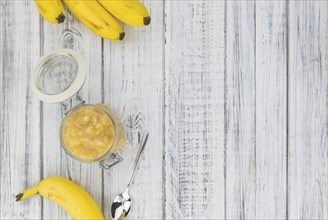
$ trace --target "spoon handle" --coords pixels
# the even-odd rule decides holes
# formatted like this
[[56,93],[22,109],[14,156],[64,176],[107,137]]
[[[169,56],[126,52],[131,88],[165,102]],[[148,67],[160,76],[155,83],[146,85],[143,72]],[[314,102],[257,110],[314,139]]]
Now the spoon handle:
[[148,132],[146,132],[143,136],[141,141],[138,147],[139,148],[134,162],[133,171],[131,175],[130,180],[127,186],[127,190],[128,190],[134,178],[136,169],[138,166],[140,160],[139,160],[144,149],[148,138]]

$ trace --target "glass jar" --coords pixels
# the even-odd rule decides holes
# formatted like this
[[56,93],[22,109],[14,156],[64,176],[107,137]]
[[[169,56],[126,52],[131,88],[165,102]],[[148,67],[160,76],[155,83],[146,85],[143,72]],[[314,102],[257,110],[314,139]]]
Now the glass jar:
[[84,84],[86,77],[86,65],[81,55],[72,50],[66,49],[62,49],[43,56],[38,61],[32,77],[32,88],[35,95],[42,101],[50,103],[60,103],[65,113],[65,117],[61,123],[60,130],[60,142],[62,147],[69,156],[78,161],[87,163],[100,162],[103,168],[108,168],[123,160],[120,154],[124,146],[125,138],[125,133],[121,122],[111,108],[105,104],[85,104],[85,101],[77,94]]

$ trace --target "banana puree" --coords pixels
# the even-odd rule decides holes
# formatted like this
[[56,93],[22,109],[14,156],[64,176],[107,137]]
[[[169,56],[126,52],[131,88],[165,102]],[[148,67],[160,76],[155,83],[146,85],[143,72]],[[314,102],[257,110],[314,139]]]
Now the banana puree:
[[76,111],[72,112],[65,122],[63,126],[63,140],[65,144],[68,151],[75,156],[81,159],[86,160],[93,160],[106,153],[112,144],[114,137],[114,129],[113,124],[111,120],[107,114],[99,110],[92,107],[88,107],[84,108],[78,109]]

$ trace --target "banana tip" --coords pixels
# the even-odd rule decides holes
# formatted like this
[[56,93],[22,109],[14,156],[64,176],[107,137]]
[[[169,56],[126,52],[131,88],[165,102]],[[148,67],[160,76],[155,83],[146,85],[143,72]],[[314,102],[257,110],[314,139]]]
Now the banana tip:
[[120,41],[124,39],[125,35],[125,33],[123,31],[121,34],[120,32],[119,39]]
[[23,196],[23,193],[20,193],[15,196],[16,200],[16,201],[20,201]]
[[66,17],[65,16],[65,15],[61,13],[56,19],[58,22],[59,23],[63,23],[64,22]]
[[151,21],[151,18],[149,17],[144,17],[143,20],[144,25],[149,25]]

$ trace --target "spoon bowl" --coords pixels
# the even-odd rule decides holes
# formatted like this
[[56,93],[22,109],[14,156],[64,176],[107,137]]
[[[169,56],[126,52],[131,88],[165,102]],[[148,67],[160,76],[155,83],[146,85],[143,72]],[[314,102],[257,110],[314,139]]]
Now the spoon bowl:
[[[118,219],[123,215],[124,219],[127,216],[130,211],[132,200],[128,193],[128,188],[125,192],[115,197],[111,207],[111,214],[114,219]],[[116,217],[118,218],[115,218]]]

